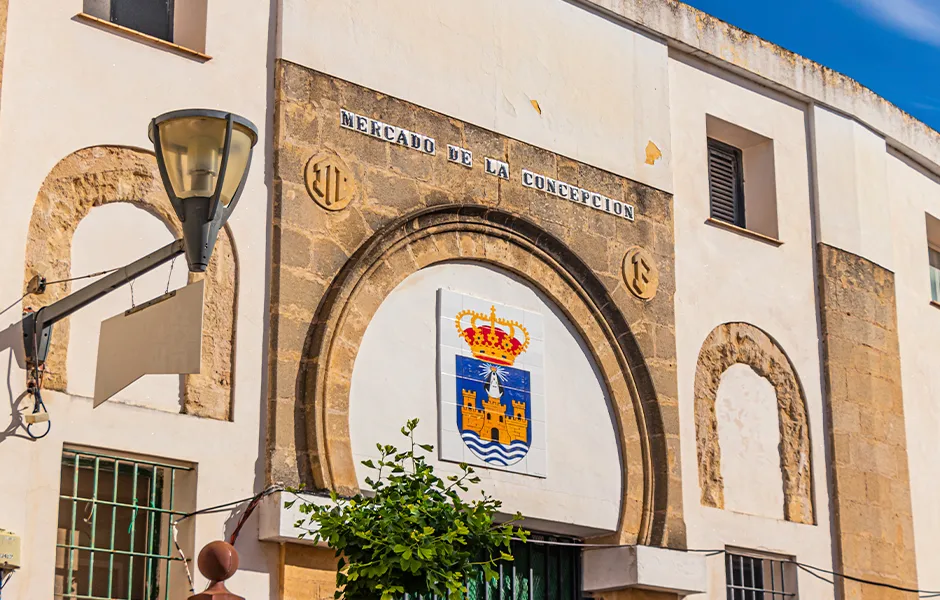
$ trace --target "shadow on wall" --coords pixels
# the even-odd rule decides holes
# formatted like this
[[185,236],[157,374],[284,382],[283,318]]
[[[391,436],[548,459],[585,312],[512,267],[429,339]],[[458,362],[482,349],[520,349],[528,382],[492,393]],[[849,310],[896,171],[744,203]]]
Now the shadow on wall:
[[[0,443],[11,437],[29,440],[33,439],[26,432],[26,426],[22,414],[24,401],[28,393],[24,391],[18,394],[14,392],[12,377],[20,376],[20,372],[25,372],[26,366],[25,355],[23,343],[22,322],[18,320],[0,333],[0,353],[8,351],[6,371],[6,380],[7,398],[10,408],[10,421],[0,432]],[[18,300],[13,306],[20,304]],[[14,369],[14,360],[16,364],[16,369]]]

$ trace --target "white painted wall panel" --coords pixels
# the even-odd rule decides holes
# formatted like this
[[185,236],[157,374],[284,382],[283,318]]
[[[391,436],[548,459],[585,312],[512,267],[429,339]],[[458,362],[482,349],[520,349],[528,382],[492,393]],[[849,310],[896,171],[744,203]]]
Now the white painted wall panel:
[[[165,225],[147,212],[130,204],[111,204],[94,208],[76,229],[73,239],[71,277],[77,277],[127,264],[171,242],[174,238]],[[171,265],[165,265],[135,280],[133,289],[128,285],[81,310],[71,317],[67,369],[69,393],[90,398],[94,395],[99,334],[101,322],[132,307],[132,301],[138,305],[165,293],[168,287],[172,290],[186,285],[188,271],[184,257],[179,257],[171,273]],[[129,403],[174,413],[180,413],[182,375],[146,375],[117,394],[109,401]],[[86,286],[101,277],[74,282],[73,292]]]
[[940,179],[925,172],[903,158],[888,155],[887,166],[891,205],[891,229],[894,233],[894,255],[902,386],[903,393],[918,580],[921,589],[940,589],[940,572],[936,567],[936,557],[940,555],[940,511],[937,506],[937,499],[940,495],[940,481],[937,460],[940,453],[940,371],[937,367],[940,357],[937,347],[940,336],[940,310],[931,304],[925,214],[940,218]]
[[[285,0],[281,24],[281,57],[602,168],[671,192],[667,46],[563,0],[465,0],[459,3],[424,0]],[[652,165],[646,164],[646,146],[652,141],[664,155]],[[539,103],[541,114],[531,105],[532,99]]]
[[890,270],[894,269],[891,230],[884,225],[890,221],[890,205],[886,175],[887,146],[884,139],[857,122],[816,105],[813,109],[815,136],[815,155],[818,186],[819,224],[819,240],[829,245],[863,257]]
[[768,380],[757,375],[749,365],[732,365],[722,374],[716,401],[716,410],[721,456],[721,470],[724,481],[725,509],[732,511],[778,519],[783,519],[783,488],[778,447],[780,439],[776,397],[772,384]]
[[[676,328],[684,509],[689,548],[722,548],[726,545],[796,556],[802,561],[825,568],[831,567],[831,555],[820,370],[813,270],[814,264],[805,109],[801,105],[685,56],[670,60],[670,85],[675,177],[676,301]],[[754,468],[742,457],[744,440],[756,440],[746,429],[755,428],[779,443],[779,431],[771,431],[765,405],[756,417],[748,410],[740,432],[731,433],[719,419],[727,511],[701,506],[696,445],[694,382],[699,351],[709,332],[718,325],[735,321],[750,322],[775,338],[791,360],[806,392],[812,453],[817,526],[803,525],[761,515],[769,498],[741,496],[741,482],[747,481]],[[780,247],[704,223],[709,216],[706,140],[706,115],[711,115],[773,140]],[[725,597],[723,557],[709,558],[709,594],[689,599]],[[800,575],[800,598],[832,598],[832,587],[807,575]],[[735,511],[736,506],[761,514],[756,516]],[[759,510],[747,508],[757,500]]]

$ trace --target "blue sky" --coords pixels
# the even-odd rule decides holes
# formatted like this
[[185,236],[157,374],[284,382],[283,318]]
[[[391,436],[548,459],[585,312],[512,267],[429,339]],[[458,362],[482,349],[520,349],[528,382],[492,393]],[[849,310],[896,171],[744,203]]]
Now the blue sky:
[[936,129],[940,130],[940,0],[684,0],[688,4],[851,77]]

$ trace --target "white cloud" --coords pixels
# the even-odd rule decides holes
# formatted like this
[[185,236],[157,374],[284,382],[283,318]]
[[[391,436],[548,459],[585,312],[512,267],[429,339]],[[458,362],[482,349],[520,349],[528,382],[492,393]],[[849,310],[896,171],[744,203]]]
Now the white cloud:
[[940,47],[940,3],[936,0],[841,0],[847,5],[858,10],[914,39]]

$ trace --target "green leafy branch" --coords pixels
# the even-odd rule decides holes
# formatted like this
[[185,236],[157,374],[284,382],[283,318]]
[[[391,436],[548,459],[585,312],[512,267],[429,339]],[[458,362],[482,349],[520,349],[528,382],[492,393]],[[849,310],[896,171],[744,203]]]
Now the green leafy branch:
[[[300,512],[306,516],[295,524],[316,542],[325,542],[334,549],[338,558],[335,598],[392,600],[405,594],[460,598],[466,593],[468,580],[481,571],[487,581],[496,578],[498,561],[512,560],[509,550],[513,537],[525,540],[527,533],[515,526],[521,515],[506,523],[495,523],[493,518],[502,503],[482,493],[480,499],[468,502],[461,495],[481,481],[470,466],[460,463],[460,475],[450,475],[444,480],[438,477],[421,452],[433,452],[433,445],[415,443],[414,435],[419,419],[411,419],[401,430],[411,447],[402,451],[391,445],[376,444],[379,459],[362,461],[363,465],[378,472],[365,480],[372,493],[343,499],[331,493],[332,505],[322,506],[301,501]],[[289,509],[297,500],[284,503]]]

